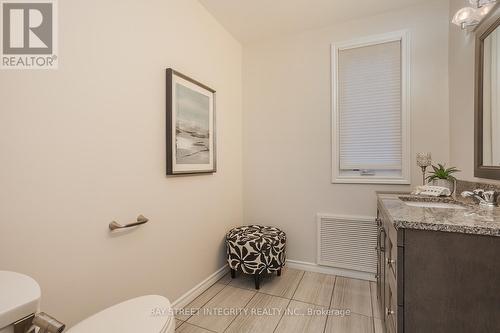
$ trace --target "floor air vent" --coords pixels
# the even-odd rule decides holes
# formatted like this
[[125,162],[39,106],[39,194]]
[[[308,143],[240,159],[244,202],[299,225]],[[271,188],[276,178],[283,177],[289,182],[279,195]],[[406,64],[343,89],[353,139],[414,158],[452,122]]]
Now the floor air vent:
[[374,218],[357,217],[335,216],[318,214],[318,245],[317,264],[322,265],[329,266],[337,268],[353,270],[376,274],[376,260],[377,227]]

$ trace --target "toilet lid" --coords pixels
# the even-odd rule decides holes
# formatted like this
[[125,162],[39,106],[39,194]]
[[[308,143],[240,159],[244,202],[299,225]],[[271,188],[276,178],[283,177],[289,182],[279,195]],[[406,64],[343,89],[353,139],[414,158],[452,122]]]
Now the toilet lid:
[[171,305],[168,299],[162,296],[154,295],[149,295],[136,298],[114,305],[84,320],[68,330],[68,333],[112,333],[116,332],[125,333],[163,333],[173,318],[173,314]]

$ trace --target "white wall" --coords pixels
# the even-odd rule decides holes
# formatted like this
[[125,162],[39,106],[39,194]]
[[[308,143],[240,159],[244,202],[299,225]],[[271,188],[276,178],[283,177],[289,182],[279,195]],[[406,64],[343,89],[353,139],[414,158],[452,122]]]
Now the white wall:
[[[467,32],[454,25],[450,24],[449,33],[449,87],[450,91],[449,95],[450,117],[450,163],[463,171],[457,177],[465,180],[487,182],[500,184],[500,181],[485,180],[474,177],[474,67],[475,38],[473,32]],[[450,20],[457,11],[466,5],[465,0],[450,0],[450,5],[449,14]]]
[[412,180],[414,185],[421,183],[421,171],[415,166],[414,153],[421,151],[431,151],[435,161],[449,162],[448,64],[448,0],[429,2],[402,10],[337,25],[276,40],[270,40],[244,46],[243,55],[244,118],[244,218],[247,223],[254,222],[277,225],[287,232],[289,240],[288,258],[311,262],[315,262],[316,236],[315,214],[319,212],[346,215],[376,216],[375,190],[408,190],[409,186],[357,185],[331,184],[330,107],[330,44],[365,36],[404,29],[410,30],[412,41],[412,101]]
[[[152,293],[166,295],[172,301],[224,265],[223,236],[229,227],[242,223],[242,157],[241,46],[194,0],[156,0],[88,1],[59,0],[60,68],[55,71],[0,71],[0,269],[18,271],[32,276],[40,283],[43,293],[43,310],[70,324],[114,303],[135,296]],[[216,89],[218,130],[218,172],[213,175],[167,178],[165,174],[165,70],[172,67]],[[150,223],[129,233],[113,236],[107,231],[109,221],[130,222],[140,213],[151,219]]]

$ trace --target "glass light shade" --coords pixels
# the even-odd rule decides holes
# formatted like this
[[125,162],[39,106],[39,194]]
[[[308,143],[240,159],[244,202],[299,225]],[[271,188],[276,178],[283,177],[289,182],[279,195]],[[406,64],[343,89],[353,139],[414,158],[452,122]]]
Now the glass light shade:
[[469,0],[470,5],[476,8],[480,8],[486,5],[496,2],[496,0]]
[[479,23],[478,22],[476,15],[476,11],[474,8],[470,7],[464,7],[459,10],[454,16],[451,22],[463,28],[466,26],[471,25]]
[[417,165],[421,167],[427,167],[431,165],[432,163],[431,153],[429,152],[425,153],[418,153],[416,154],[417,160]]
[[494,3],[492,2],[490,3],[488,3],[481,6],[477,9],[475,11],[475,16],[478,21],[481,21],[484,16],[489,13],[490,10],[494,7]]

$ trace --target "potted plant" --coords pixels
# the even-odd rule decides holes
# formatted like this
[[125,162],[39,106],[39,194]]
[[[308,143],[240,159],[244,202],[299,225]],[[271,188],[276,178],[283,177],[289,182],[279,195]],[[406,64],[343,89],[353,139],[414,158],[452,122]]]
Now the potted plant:
[[453,174],[460,171],[455,167],[445,168],[444,165],[438,163],[438,166],[432,165],[433,171],[430,175],[426,177],[429,183],[434,186],[439,186],[448,188],[453,194],[455,187],[455,183],[456,179]]

